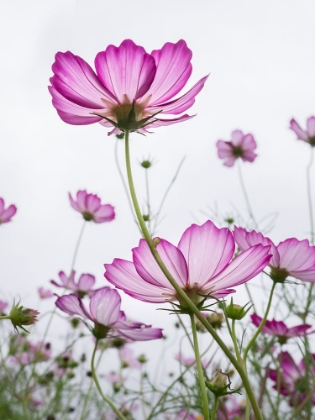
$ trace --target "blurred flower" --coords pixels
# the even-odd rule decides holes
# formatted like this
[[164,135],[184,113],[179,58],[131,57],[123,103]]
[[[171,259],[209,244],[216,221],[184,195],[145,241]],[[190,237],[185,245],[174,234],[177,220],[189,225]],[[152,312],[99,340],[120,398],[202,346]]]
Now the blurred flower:
[[[202,316],[206,319],[215,330],[221,329],[223,324],[225,321],[224,314],[219,312],[213,311],[209,312],[201,312]],[[195,319],[197,332],[207,332],[207,331],[204,326],[199,320],[196,316]]]
[[41,362],[48,361],[51,357],[51,347],[50,343],[44,343],[40,341],[35,343],[33,343],[25,337],[21,335],[16,335],[11,337],[9,347],[9,352],[11,361],[19,365],[25,366],[31,363],[36,362]]
[[228,167],[232,167],[237,159],[240,158],[245,162],[253,162],[258,155],[254,152],[257,146],[252,134],[245,134],[240,130],[234,130],[231,135],[231,141],[218,140],[216,144],[218,151],[218,158],[225,160],[224,165]]
[[295,120],[296,119],[291,119],[290,124],[290,129],[295,132],[298,138],[299,139],[308,143],[313,147],[315,146],[315,116],[312,116],[307,119],[306,126],[306,130],[303,130],[300,126]]
[[31,325],[37,322],[38,321],[37,317],[40,313],[36,310],[35,310],[28,308],[23,307],[20,303],[15,304],[15,302],[9,314],[6,318],[11,320],[11,322],[15,330],[18,332],[17,326],[18,327],[22,329],[27,332],[28,332],[23,326]]
[[73,270],[70,277],[69,277],[62,271],[59,272],[59,277],[61,281],[60,284],[53,280],[50,281],[50,283],[58,287],[68,290],[70,290],[75,293],[81,298],[86,295],[90,295],[94,293],[93,287],[95,283],[95,276],[88,274],[82,274],[76,282],[75,279],[76,272]]
[[116,134],[126,130],[147,133],[147,129],[176,123],[192,118],[187,114],[171,119],[161,119],[160,115],[180,114],[192,106],[196,96],[204,86],[207,76],[199,80],[189,91],[179,98],[173,99],[183,88],[191,75],[192,69],[191,61],[192,53],[183,39],[176,43],[167,43],[159,50],[155,50],[149,55],[144,48],[127,39],[123,41],[119,47],[110,44],[106,50],[98,53],[95,59],[96,74],[90,66],[81,58],[69,52],[57,52],[52,69],[55,75],[50,79],[51,85],[49,90],[53,98],[52,102],[62,120],[70,124],[79,125],[100,122],[106,127],[114,128],[109,134]]
[[126,368],[130,367],[132,368],[139,369],[141,368],[141,364],[138,359],[138,358],[135,357],[133,351],[128,347],[124,346],[119,349],[119,355],[121,363],[122,368]]
[[[256,246],[242,253],[233,260],[235,245],[232,233],[226,228],[219,229],[211,221],[207,222],[200,226],[194,224],[185,231],[177,247],[165,240],[158,238],[154,239],[156,249],[165,265],[180,286],[195,303],[202,301],[205,296],[219,298],[235,291],[231,287],[239,285],[251,279],[261,272],[270,260],[269,247]],[[112,264],[105,264],[105,276],[108,281],[131,296],[142,301],[157,303],[179,300],[177,294],[157,264],[145,240],[141,239],[138,247],[133,249],[133,262],[115,258]]]
[[81,213],[85,221],[92,221],[96,223],[101,223],[108,222],[112,221],[115,217],[115,213],[113,205],[108,204],[101,204],[101,200],[98,196],[94,194],[90,194],[85,190],[79,190],[76,195],[76,200],[73,199],[69,192],[69,198],[72,208]]
[[[272,321],[266,320],[265,324],[262,330],[263,333],[271,335],[278,337],[279,343],[284,344],[289,338],[296,337],[304,337],[315,332],[314,330],[307,332],[307,330],[311,328],[311,325],[305,324],[300,325],[288,328],[284,322],[273,319]],[[251,317],[253,324],[258,328],[262,320],[255,312]]]
[[5,203],[3,199],[3,198],[0,197],[0,225],[6,223],[10,222],[12,217],[14,216],[17,211],[17,209],[15,205],[9,205],[5,210]]
[[195,357],[187,357],[182,354],[182,352],[178,352],[175,356],[175,360],[179,361],[182,365],[186,367],[193,366],[196,362],[196,361]]
[[0,300],[0,314],[4,313],[4,310],[7,308],[8,304],[7,302]]
[[54,296],[53,292],[51,290],[43,288],[44,287],[39,287],[37,290],[40,298],[43,299],[47,299]]
[[89,312],[85,307],[81,299],[75,294],[59,297],[55,303],[58,308],[71,315],[79,315],[84,319],[88,319],[94,322],[93,334],[97,339],[106,338],[109,332],[114,336],[122,336],[130,339],[134,341],[143,341],[155,339],[162,337],[162,330],[158,328],[153,328],[142,323],[128,321],[124,313],[120,309],[121,299],[117,291],[108,287],[104,287],[96,291],[90,299]]
[[271,246],[270,252],[272,255],[269,265],[271,269],[270,276],[275,282],[282,282],[289,276],[308,282],[315,282],[315,247],[310,245],[308,240],[304,240],[300,241],[295,238],[291,238],[279,243],[277,246],[267,237],[263,236],[261,233],[254,231],[249,232],[242,228],[234,227],[234,237],[236,242],[241,250],[244,251],[253,246],[259,244]]
[[307,365],[304,357],[297,366],[291,355],[287,352],[283,352],[279,354],[278,358],[280,365],[280,370],[274,369],[270,369],[269,374],[270,379],[276,383],[272,387],[281,394],[289,397],[289,402],[292,407],[301,404],[307,397],[307,393],[312,392],[313,394],[311,400],[315,405],[315,369],[314,364],[315,358],[315,354],[311,354],[311,359]]
[[240,401],[232,395],[227,395],[224,399],[220,399],[220,403],[221,402],[217,411],[217,419],[232,420],[239,420],[243,418],[244,418],[245,413],[246,409],[246,402],[243,400]]

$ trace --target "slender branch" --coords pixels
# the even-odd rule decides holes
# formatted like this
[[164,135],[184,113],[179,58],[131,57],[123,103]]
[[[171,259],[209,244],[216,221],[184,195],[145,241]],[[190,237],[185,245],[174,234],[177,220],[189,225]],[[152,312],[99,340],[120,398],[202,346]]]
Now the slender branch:
[[237,168],[238,166],[238,173],[241,186],[241,187],[246,204],[248,212],[254,224],[255,229],[259,228],[258,227],[258,225],[255,219],[249,199],[245,185],[242,174],[241,166],[241,162],[240,161],[236,162],[238,163]]

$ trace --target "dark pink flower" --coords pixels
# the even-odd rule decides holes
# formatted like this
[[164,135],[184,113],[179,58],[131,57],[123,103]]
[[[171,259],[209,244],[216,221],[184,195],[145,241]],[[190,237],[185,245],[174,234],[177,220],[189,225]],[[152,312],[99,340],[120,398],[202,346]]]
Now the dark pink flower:
[[[200,226],[194,224],[185,231],[177,247],[165,240],[159,238],[155,238],[156,248],[162,260],[179,285],[194,302],[200,302],[205,295],[213,296],[219,298],[233,292],[230,288],[248,281],[260,273],[270,260],[269,246],[265,247],[261,245],[256,246],[246,251],[233,259],[235,244],[232,233],[226,228],[219,229],[211,221],[207,222]],[[105,276],[108,281],[134,298],[148,302],[159,303],[178,300],[177,292],[170,284],[153,257],[145,240],[141,239],[138,247],[133,249],[133,262],[119,259],[115,259],[112,264],[105,264]]]
[[50,281],[50,283],[58,287],[68,290],[70,290],[75,293],[80,297],[82,297],[87,294],[90,295],[94,292],[93,288],[95,284],[95,276],[88,274],[82,274],[76,282],[75,279],[76,272],[72,271],[70,278],[62,271],[59,272],[60,284],[53,280]]
[[17,210],[16,206],[14,205],[9,205],[6,209],[5,207],[5,203],[3,199],[3,198],[0,197],[0,225],[6,223],[10,222],[13,216],[16,214]]
[[120,311],[121,299],[117,291],[108,287],[104,287],[96,291],[92,296],[90,300],[89,310],[87,310],[82,301],[77,295],[73,294],[59,297],[55,303],[58,308],[71,315],[79,315],[84,319],[88,319],[94,322],[93,335],[97,338],[107,338],[110,331],[111,336],[120,336],[125,337],[134,341],[142,341],[156,339],[162,337],[162,330],[158,328],[153,328],[142,323],[128,321],[123,311]]
[[142,47],[127,39],[123,41],[119,47],[110,44],[105,50],[98,53],[95,59],[96,72],[81,58],[69,52],[57,52],[52,69],[55,75],[50,79],[51,85],[49,89],[53,98],[52,102],[62,120],[70,124],[80,125],[100,122],[106,127],[115,127],[109,134],[116,133],[126,130],[146,133],[147,129],[176,123],[192,118],[187,114],[169,119],[164,119],[160,116],[179,115],[185,111],[193,105],[196,96],[204,86],[207,76],[199,80],[190,90],[180,97],[174,98],[185,86],[192,72],[192,67],[191,63],[192,53],[182,39],[175,44],[167,43],[159,50],[154,50],[150,55]]
[[313,147],[315,146],[315,116],[312,116],[307,119],[306,126],[306,130],[303,130],[300,126],[295,120],[296,119],[291,119],[290,124],[290,129],[295,132],[295,133],[299,139],[308,143]]
[[280,372],[276,369],[270,369],[269,374],[270,379],[275,382],[274,389],[279,391],[282,395],[288,396],[290,405],[295,406],[300,404],[306,399],[308,390],[314,391],[311,399],[315,405],[315,384],[314,380],[315,374],[315,354],[311,354],[311,359],[308,364],[308,368],[306,368],[306,363],[304,357],[298,365],[296,363],[288,352],[281,352],[278,357],[280,365]]
[[[315,332],[315,331],[308,331],[311,327],[311,325],[305,324],[299,325],[292,327],[288,328],[283,321],[277,321],[274,319],[271,321],[267,320],[262,330],[263,333],[271,335],[278,337],[280,343],[283,344],[290,338],[297,337],[304,337]],[[251,315],[251,319],[254,325],[257,327],[261,324],[262,318],[255,313]]]
[[218,150],[218,154],[219,158],[225,160],[224,165],[228,167],[232,167],[237,159],[240,158],[245,162],[253,162],[258,155],[254,152],[257,146],[252,134],[245,134],[240,130],[234,130],[231,135],[231,141],[218,140],[216,144]]
[[76,195],[76,200],[73,199],[70,193],[69,194],[70,203],[73,209],[81,213],[85,221],[92,221],[96,223],[101,223],[108,222],[112,221],[115,217],[115,213],[113,205],[108,204],[101,204],[100,198],[96,195],[87,193],[86,190],[79,190]]
[[40,298],[43,299],[47,299],[53,297],[54,295],[52,291],[48,289],[46,289],[43,287],[39,287],[37,290]]
[[277,246],[267,237],[263,236],[261,233],[254,231],[249,232],[242,228],[234,227],[234,238],[239,247],[243,251],[257,244],[267,245],[271,246],[270,252],[272,255],[269,265],[271,269],[270,275],[273,280],[278,282],[282,282],[289,276],[308,282],[315,282],[315,247],[310,245],[308,240],[304,240],[300,241],[295,238],[291,238],[279,243]]

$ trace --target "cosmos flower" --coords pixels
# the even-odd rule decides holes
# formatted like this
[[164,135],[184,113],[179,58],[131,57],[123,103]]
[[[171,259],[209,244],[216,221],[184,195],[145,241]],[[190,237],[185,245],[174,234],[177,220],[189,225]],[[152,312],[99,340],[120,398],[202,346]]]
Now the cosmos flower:
[[43,287],[39,287],[37,290],[40,298],[43,299],[47,299],[54,296],[53,292],[51,290],[47,289],[46,289]]
[[106,338],[109,334],[112,336],[120,336],[125,337],[134,341],[142,341],[156,339],[162,337],[162,330],[158,328],[153,328],[142,323],[136,322],[128,321],[123,311],[120,311],[121,299],[117,291],[108,287],[104,287],[96,291],[90,299],[89,310],[87,310],[81,299],[75,294],[66,295],[58,298],[55,303],[58,308],[71,315],[78,315],[85,319],[91,320],[94,324],[92,332],[97,339]]
[[88,274],[82,274],[76,282],[75,279],[76,272],[72,271],[70,278],[62,271],[59,272],[60,283],[57,283],[55,280],[51,280],[50,283],[58,287],[68,290],[70,290],[75,293],[81,298],[86,294],[90,295],[94,292],[93,288],[95,284],[95,276]]
[[245,134],[240,130],[234,130],[231,135],[231,141],[218,140],[216,144],[218,150],[218,154],[219,158],[225,160],[224,165],[228,167],[232,167],[237,159],[240,158],[245,162],[253,162],[258,155],[254,152],[257,146],[252,134]]
[[[54,75],[50,80],[51,84],[49,90],[52,96],[52,102],[62,120],[70,124],[79,125],[100,122],[106,127],[114,128],[109,134],[117,134],[126,130],[146,133],[148,129],[184,121],[192,117],[186,114],[178,116],[191,107],[195,101],[196,96],[204,86],[207,76],[199,80],[190,90],[180,97],[176,97],[185,86],[192,72],[192,67],[191,63],[192,53],[183,40],[174,43],[167,43],[159,50],[154,50],[150,55],[142,47],[137,45],[131,40],[127,39],[123,41],[119,47],[110,44],[105,50],[98,53],[95,59],[95,66],[96,72],[81,58],[68,51],[64,53],[58,51],[52,68]],[[169,119],[162,118],[170,115],[175,115]]]
[[306,130],[303,130],[300,126],[295,120],[296,119],[291,119],[290,124],[290,129],[297,135],[298,139],[310,144],[313,148],[315,145],[315,116],[312,116],[307,119],[306,126]]
[[69,198],[72,208],[81,213],[85,221],[92,221],[96,223],[101,223],[108,222],[112,221],[115,217],[115,213],[113,205],[108,204],[101,204],[100,198],[96,195],[87,193],[87,190],[79,190],[76,195],[76,200],[73,199],[69,192]]
[[6,223],[10,222],[12,218],[15,214],[17,211],[17,209],[15,205],[9,205],[6,209],[5,207],[5,203],[3,199],[3,198],[0,197],[0,225]]
[[[230,288],[248,281],[260,273],[270,260],[269,252],[270,246],[265,247],[261,245],[255,246],[232,259],[235,249],[235,244],[232,233],[226,228],[219,229],[211,221],[207,222],[200,226],[194,224],[185,231],[177,247],[165,240],[158,238],[154,239],[156,249],[164,263],[176,281],[189,297],[196,303],[204,299],[204,296],[220,298],[235,291]],[[112,264],[105,264],[105,276],[108,281],[134,298],[148,302],[159,303],[179,300],[177,293],[165,276],[156,262],[145,240],[141,239],[138,247],[133,249],[133,262],[115,258]]]
[[254,231],[249,232],[242,228],[234,227],[234,237],[236,242],[241,250],[244,251],[253,246],[258,244],[269,245],[271,246],[270,252],[272,255],[269,265],[271,269],[270,276],[275,282],[282,282],[289,276],[308,282],[315,282],[315,247],[310,245],[308,240],[304,240],[300,241],[295,238],[291,238],[279,243],[277,246],[267,237],[263,236],[261,233]]
[[[262,332],[266,334],[272,335],[278,337],[279,342],[284,345],[289,338],[298,337],[304,337],[315,332],[315,331],[306,331],[311,328],[311,325],[305,324],[299,325],[292,327],[288,328],[283,321],[276,321],[274,318],[272,321],[266,320],[264,327],[262,328]],[[255,313],[251,315],[251,319],[254,325],[257,327],[261,324],[262,318]]]
[[278,357],[280,365],[280,370],[274,369],[270,369],[269,374],[270,379],[275,382],[274,389],[279,390],[280,394],[284,395],[289,397],[289,402],[291,406],[296,406],[303,402],[307,396],[308,389],[313,390],[313,395],[311,400],[315,405],[315,394],[314,390],[315,384],[314,380],[315,374],[314,361],[315,363],[315,354],[311,354],[311,359],[307,368],[305,358],[302,359],[298,365],[296,363],[288,352],[281,352]]

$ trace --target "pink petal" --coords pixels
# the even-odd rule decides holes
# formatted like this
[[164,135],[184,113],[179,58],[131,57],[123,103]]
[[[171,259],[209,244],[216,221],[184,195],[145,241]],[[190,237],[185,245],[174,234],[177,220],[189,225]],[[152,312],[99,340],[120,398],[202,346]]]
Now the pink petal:
[[243,252],[239,255],[222,271],[214,278],[210,279],[207,283],[205,283],[203,288],[205,293],[209,291],[211,292],[239,285],[250,280],[262,271],[269,262],[271,257],[269,254],[270,247],[268,246],[257,245]]
[[[158,118],[160,119],[155,120],[151,123],[146,126],[144,131],[143,132],[144,134],[148,133],[147,129],[163,126],[167,126],[181,122],[188,120],[195,117],[195,115],[190,116],[186,114],[178,118],[166,119]],[[137,132],[142,132],[142,130],[137,130]]]
[[154,57],[157,68],[154,80],[147,94],[152,96],[150,103],[152,105],[167,101],[175,96],[179,92],[180,92],[187,82],[192,72],[192,66],[190,62],[192,57],[192,52],[187,46],[185,41],[181,40],[175,44],[171,43],[166,43],[161,50],[155,50],[150,54]]
[[106,87],[121,104],[126,102],[126,94],[130,104],[134,100],[141,97],[147,92],[151,85],[155,76],[156,68],[154,58],[145,52],[144,48],[138,46],[131,40],[124,40],[118,48],[110,44],[105,51],[97,54],[95,61],[95,67],[99,78]]
[[83,291],[90,291],[93,287],[95,283],[95,278],[93,275],[89,274],[82,274],[79,279],[77,285],[78,290]]
[[114,259],[113,264],[105,264],[105,276],[108,281],[116,287],[122,290],[129,295],[137,299],[147,302],[160,303],[174,300],[175,296],[175,291],[170,285],[166,288],[149,284],[139,276],[132,262],[119,259]]
[[58,298],[55,303],[56,306],[64,312],[65,312],[71,315],[79,315],[85,318],[92,320],[91,316],[89,314],[85,308],[83,304],[76,294],[69,294],[71,295],[66,295]]
[[68,51],[64,53],[60,52],[56,54],[55,59],[56,60],[52,67],[54,74],[50,81],[55,90],[68,100],[82,107],[93,109],[97,108],[102,109],[104,106],[101,100],[103,98],[109,101],[113,101],[114,99],[110,92],[109,93],[99,80],[90,66],[81,58]]
[[103,325],[108,326],[113,326],[117,321],[119,317],[120,309],[121,299],[117,291],[108,287],[103,288],[99,289],[92,295],[90,302],[90,311],[92,319],[96,322]]
[[234,130],[231,134],[231,142],[233,145],[234,146],[239,146],[242,142],[244,135],[242,131],[240,130]]
[[220,159],[231,158],[232,156],[235,161],[235,157],[233,155],[233,148],[230,142],[227,142],[222,140],[218,140],[216,144],[218,151],[218,155]]
[[290,238],[280,243],[277,247],[280,257],[280,267],[287,269],[288,272],[300,270],[302,271],[315,266],[315,246],[310,246],[308,240],[304,240],[300,241],[295,238]]
[[85,200],[85,207],[88,212],[93,214],[99,209],[101,205],[101,201],[99,197],[97,195],[93,194],[87,194]]
[[152,114],[159,111],[162,111],[162,114],[177,114],[181,113],[185,111],[192,106],[195,101],[196,96],[202,89],[206,80],[207,80],[208,76],[206,76],[201,79],[186,93],[182,96],[172,101],[161,104],[156,104],[147,108],[147,112],[152,113]]
[[157,328],[153,328],[143,325],[143,327],[141,328],[136,328],[124,329],[120,328],[118,329],[119,333],[125,337],[134,341],[145,341],[162,338],[163,337],[162,330],[162,329]]
[[80,210],[80,212],[88,211],[86,204],[87,199],[88,195],[87,191],[85,190],[81,190],[77,192],[76,196],[77,200],[77,204]]
[[290,274],[291,276],[303,281],[315,283],[315,268],[311,268],[313,269],[304,270],[300,270],[294,271],[295,270],[290,271]]
[[5,223],[5,222],[9,222],[11,218],[15,215],[17,211],[17,207],[14,205],[10,205],[7,209],[2,212],[1,216],[1,220],[0,222]]
[[3,199],[3,198],[0,197],[0,217],[4,209],[5,203]]
[[[140,240],[138,247],[133,249],[133,259],[135,267],[139,275],[147,282],[153,285],[160,286],[167,288],[172,288],[168,280],[155,260],[145,240]],[[170,243],[163,239],[159,239],[159,242],[156,248],[163,262],[173,277],[181,287],[185,287],[188,282],[188,273],[185,259],[180,250]]]
[[100,223],[112,221],[115,217],[115,213],[114,208],[112,205],[108,204],[106,205],[101,205],[101,206],[94,214],[94,219],[95,223]]
[[179,243],[178,247],[182,252],[187,262],[189,275],[189,283],[192,287],[196,283],[202,285],[208,281],[212,277],[219,273],[230,261],[234,253],[235,246],[232,234],[227,228],[218,229],[211,221],[208,221],[200,226],[194,224],[185,231]]
[[307,142],[308,142],[308,136],[307,134],[294,119],[291,119],[290,124],[290,129],[295,132],[296,136],[297,134],[298,139],[303,140]]
[[75,210],[80,212],[81,210],[77,203],[72,197],[70,193],[68,194],[69,196],[70,203],[73,209],[75,209]]
[[314,138],[315,136],[315,116],[312,116],[307,119],[307,130],[309,137]]

